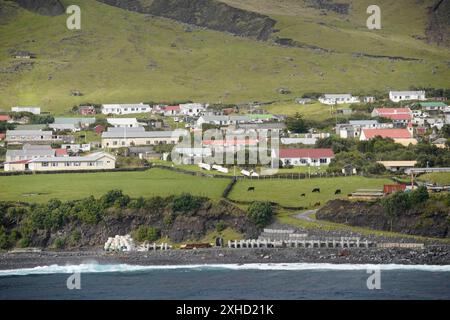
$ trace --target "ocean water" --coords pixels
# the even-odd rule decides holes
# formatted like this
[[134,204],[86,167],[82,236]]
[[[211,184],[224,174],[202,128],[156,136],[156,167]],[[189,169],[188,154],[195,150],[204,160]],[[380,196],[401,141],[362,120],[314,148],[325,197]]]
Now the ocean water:
[[[47,266],[28,269],[8,270],[0,270],[0,299],[189,299],[197,300],[206,299],[428,299],[450,299],[450,266],[360,265],[303,264],[291,264],[202,265],[190,266],[145,266],[87,264],[76,266]],[[75,271],[79,276],[81,288],[69,290],[67,286],[67,280]],[[373,270],[379,270],[379,282],[369,281],[380,285],[380,289],[369,290],[367,286],[368,278],[373,274]]]

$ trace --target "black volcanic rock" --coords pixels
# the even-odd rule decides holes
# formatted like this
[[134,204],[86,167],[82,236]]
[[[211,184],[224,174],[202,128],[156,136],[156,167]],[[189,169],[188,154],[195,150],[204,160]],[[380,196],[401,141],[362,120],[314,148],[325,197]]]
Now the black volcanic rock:
[[175,20],[180,22],[224,32],[228,32],[236,35],[254,38],[261,40],[267,40],[272,33],[276,21],[264,15],[257,13],[232,7],[226,4],[213,0],[155,0],[149,5],[143,6],[140,0],[97,0],[109,5],[136,12],[150,14]]
[[450,46],[450,0],[437,0],[436,4],[430,9],[430,15],[429,22],[428,26],[426,30],[426,34],[429,42],[436,43],[442,45]]
[[65,12],[65,8],[59,0],[15,0],[21,7],[30,11],[37,13],[41,15],[50,16],[55,16],[63,14]]

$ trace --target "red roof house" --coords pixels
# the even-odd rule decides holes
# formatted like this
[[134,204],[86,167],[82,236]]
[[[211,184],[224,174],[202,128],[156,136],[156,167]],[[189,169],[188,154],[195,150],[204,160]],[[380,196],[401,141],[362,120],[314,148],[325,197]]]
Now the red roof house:
[[68,154],[67,149],[63,149],[59,148],[60,149],[55,149],[55,155],[58,157],[68,156]]
[[313,165],[317,166],[322,165],[328,165],[334,157],[334,152],[330,149],[280,149],[279,152],[279,158],[283,163],[283,165],[291,165],[296,166],[309,165]]
[[9,121],[11,120],[10,116],[6,115],[0,115],[0,121]]
[[99,135],[105,131],[105,130],[104,126],[100,125],[96,125],[98,126],[95,126],[94,131],[97,133],[95,134],[99,134]]
[[6,136],[6,133],[0,133],[0,141],[4,140]]
[[363,141],[369,140],[374,138],[377,136],[379,136],[383,138],[402,139],[408,139],[412,138],[412,135],[408,129],[363,129],[360,136],[360,140]]

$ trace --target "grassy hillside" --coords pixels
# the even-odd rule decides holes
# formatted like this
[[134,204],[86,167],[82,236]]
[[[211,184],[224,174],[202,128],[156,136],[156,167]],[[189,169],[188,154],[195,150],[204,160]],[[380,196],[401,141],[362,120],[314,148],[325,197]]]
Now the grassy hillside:
[[[319,201],[323,206],[327,201],[337,198],[346,198],[349,193],[354,192],[358,189],[371,189],[382,188],[384,184],[390,183],[390,179],[371,179],[363,177],[356,176],[352,177],[326,178],[317,178],[305,180],[292,180],[280,179],[255,181],[246,180],[238,182],[232,190],[229,196],[230,199],[242,201],[270,201],[275,202],[283,206],[294,207],[298,207],[302,206],[306,208],[312,207]],[[313,188],[321,188],[321,193],[312,193]],[[247,191],[250,186],[255,187],[255,192],[250,192]],[[336,189],[341,189],[341,195],[335,195]],[[305,197],[299,196],[305,192]]]
[[6,176],[0,177],[0,200],[24,201],[29,202],[44,202],[56,198],[62,200],[80,199],[92,195],[97,197],[113,189],[120,189],[132,197],[139,197],[166,196],[180,194],[185,192],[214,199],[220,198],[229,180],[225,179],[204,178],[181,174],[159,169],[154,169],[143,172],[134,172],[75,174],[38,175],[28,176]]
[[[320,53],[312,49],[289,48],[273,45],[273,41],[262,42],[236,37],[215,31],[196,29],[186,33],[186,26],[166,19],[151,17],[127,11],[89,0],[62,1],[66,4],[78,4],[82,10],[82,31],[66,30],[66,16],[43,17],[21,9],[15,10],[15,16],[0,24],[0,109],[8,109],[14,105],[37,105],[48,111],[64,114],[74,105],[88,101],[99,103],[187,100],[210,102],[234,102],[286,100],[306,92],[315,91],[364,93],[373,90],[406,89],[413,85],[443,87],[450,83],[449,61],[450,51],[418,40],[412,36],[423,36],[426,23],[425,8],[433,2],[428,0],[412,5],[409,0],[381,1],[383,30],[371,32],[365,28],[367,1],[352,1],[352,9],[347,17],[329,12],[322,16],[319,9],[305,8],[302,1],[250,0],[223,0],[229,4],[267,14],[278,21],[276,28],[280,30],[271,37],[289,37],[300,42],[333,50],[333,53]],[[420,63],[352,56],[356,52],[400,56],[423,59]],[[10,57],[10,53],[16,50],[28,50],[37,53],[37,59],[32,61],[19,61]],[[292,95],[280,95],[276,90],[281,87],[290,88]],[[71,90],[80,90],[85,96],[71,97]],[[0,5],[12,6],[1,0]]]

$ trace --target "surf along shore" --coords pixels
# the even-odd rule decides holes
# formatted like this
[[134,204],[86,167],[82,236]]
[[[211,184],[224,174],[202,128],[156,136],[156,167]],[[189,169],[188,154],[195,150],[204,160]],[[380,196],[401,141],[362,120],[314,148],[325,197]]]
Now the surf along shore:
[[6,270],[39,267],[37,266],[95,264],[124,264],[144,266],[223,264],[278,263],[322,263],[345,264],[390,264],[413,265],[450,265],[450,246],[446,245],[427,246],[423,249],[392,249],[368,248],[360,249],[352,248],[343,250],[318,248],[313,249],[281,248],[217,249],[177,250],[140,252],[123,252],[113,253],[100,250],[65,252],[59,251],[17,252],[8,252],[0,253],[0,270]]

